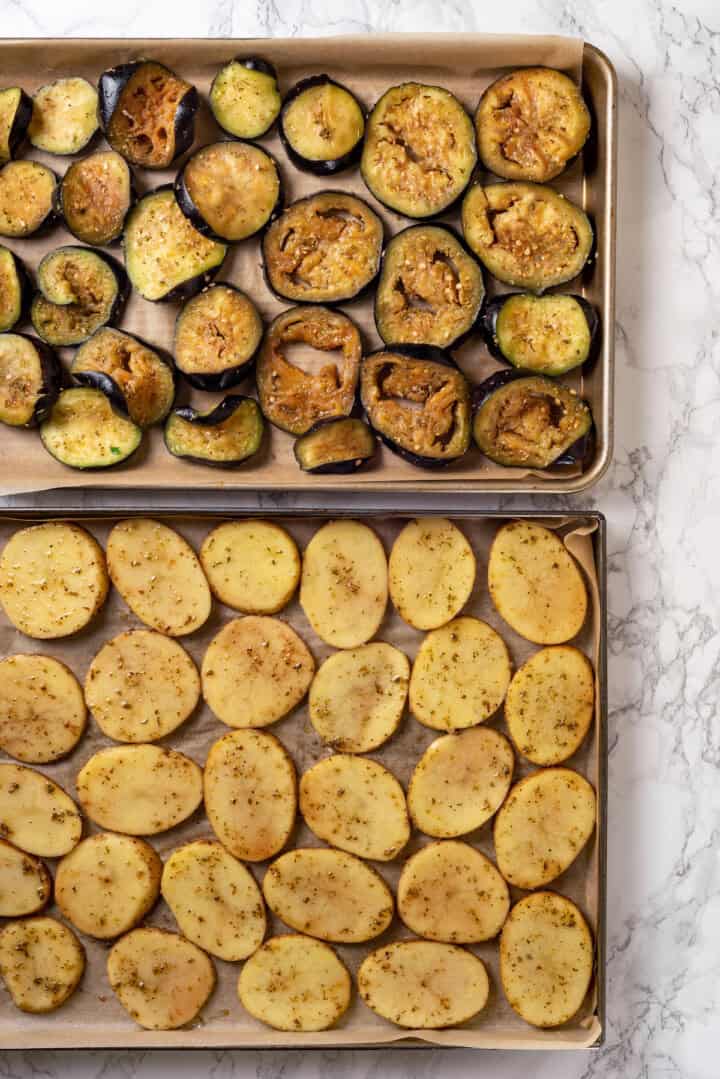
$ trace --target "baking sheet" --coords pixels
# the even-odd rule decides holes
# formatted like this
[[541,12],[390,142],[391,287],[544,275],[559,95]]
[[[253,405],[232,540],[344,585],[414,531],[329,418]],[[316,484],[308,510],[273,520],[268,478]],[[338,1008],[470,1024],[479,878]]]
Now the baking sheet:
[[[281,1033],[265,1027],[242,1010],[235,989],[240,966],[215,959],[218,986],[195,1024],[175,1032],[148,1032],[135,1026],[111,991],[105,975],[105,961],[110,945],[81,935],[89,963],[79,989],[62,1008],[49,1016],[28,1016],[14,1009],[4,988],[0,992],[0,1048],[61,1047],[190,1047],[355,1046],[402,1043],[414,1038],[426,1044],[486,1048],[582,1048],[596,1043],[601,1035],[603,968],[605,806],[604,801],[604,684],[596,682],[596,721],[588,739],[568,763],[587,777],[599,793],[598,828],[574,865],[549,886],[578,902],[596,935],[599,975],[579,1015],[559,1030],[541,1031],[527,1026],[508,1006],[499,983],[497,941],[470,947],[487,964],[492,990],[487,1008],[471,1022],[450,1030],[407,1032],[376,1017],[355,993],[351,1008],[333,1030],[317,1033]],[[73,638],[51,642],[33,641],[12,628],[0,608],[0,656],[19,652],[45,652],[63,660],[82,682],[91,660],[104,642],[119,632],[141,625],[112,588],[106,606],[87,630]],[[563,518],[556,516],[544,522],[561,531],[568,546],[585,570],[590,599],[588,620],[576,643],[591,658],[599,678],[604,678],[604,617],[601,597],[603,567],[597,561],[599,519],[595,514]],[[494,611],[487,593],[486,577],[489,543],[506,516],[454,517],[472,544],[479,565],[475,589],[463,613],[480,616],[500,632],[509,647],[515,669],[537,648],[514,633]],[[417,760],[439,733],[428,729],[406,714],[394,738],[369,756],[387,765],[406,787]],[[291,753],[299,774],[330,753],[311,726],[305,702],[270,728]],[[228,730],[202,703],[187,723],[159,743],[182,751],[203,765],[210,746]],[[38,768],[75,796],[75,776],[93,753],[111,743],[90,718],[84,739],[66,760]],[[202,809],[187,822],[150,840],[164,859],[185,841],[213,835]],[[377,637],[399,646],[412,660],[425,634],[406,625],[390,605]],[[198,664],[212,636],[236,613],[214,600],[212,615],[202,630],[180,640]],[[412,936],[396,916],[387,933],[363,945],[337,946],[338,955],[354,973],[366,954],[388,941]],[[318,664],[334,651],[315,635],[295,598],[281,614],[307,642]],[[432,840],[416,831],[399,858],[389,863],[372,863],[394,890],[405,857]],[[169,519],[197,550],[206,534],[221,517],[210,519]],[[323,520],[273,517],[291,532],[302,550]],[[401,516],[381,519],[363,515],[362,519],[376,529],[388,551],[407,518]],[[491,821],[464,838],[494,860]],[[168,906],[161,900],[144,923],[177,929]],[[291,846],[323,846],[301,821],[292,836]],[[0,549],[21,522],[6,515],[0,519]],[[85,523],[103,544],[114,519]],[[517,756],[515,780],[535,769]],[[268,934],[290,931],[270,915]],[[507,734],[502,712],[490,724]],[[259,882],[268,863],[250,866]],[[513,902],[525,893],[511,887]],[[102,830],[88,822],[87,833]]]

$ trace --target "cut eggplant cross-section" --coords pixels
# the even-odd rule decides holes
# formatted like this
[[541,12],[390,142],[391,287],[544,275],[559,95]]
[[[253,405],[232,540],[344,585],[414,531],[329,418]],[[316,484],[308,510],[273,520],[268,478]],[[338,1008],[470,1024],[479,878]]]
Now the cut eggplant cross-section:
[[142,431],[123,410],[124,399],[117,386],[108,376],[97,376],[106,380],[105,387],[109,392],[96,388],[80,387],[64,390],[40,428],[41,439],[46,450],[59,462],[75,469],[89,469],[110,467],[125,462],[137,449],[142,439]]
[[211,86],[209,97],[210,107],[219,126],[230,135],[240,139],[255,139],[265,134],[276,120],[281,108],[281,99],[278,87],[277,74],[273,65],[257,57],[237,57],[225,64],[216,75]]
[[131,335],[108,327],[102,327],[77,351],[71,365],[71,373],[77,383],[107,390],[107,380],[95,376],[109,376],[117,386],[124,398],[131,419],[141,427],[147,427],[164,419],[172,406],[175,389],[173,372],[170,366],[155,350]]
[[236,385],[250,373],[262,337],[263,324],[256,306],[249,297],[234,286],[224,283],[214,285],[193,298],[184,306],[176,322],[174,348],[176,367],[189,383],[200,390],[221,391]]
[[556,293],[540,296],[530,293],[512,293],[495,298],[485,308],[482,318],[482,325],[488,347],[492,354],[502,361],[530,373],[552,376],[561,375],[583,364],[591,356],[598,337],[599,319],[593,307],[583,297]]
[[71,155],[79,152],[90,142],[98,128],[98,95],[95,87],[84,78],[76,77],[66,77],[42,86],[34,96],[32,114],[28,130],[29,139],[34,148],[58,155]]
[[0,171],[0,236],[23,238],[36,233],[43,228],[52,224],[55,218],[54,206],[57,177],[49,168],[39,162],[28,160],[9,161]]
[[257,402],[252,398],[239,395],[229,395],[210,411],[202,413],[189,406],[177,409],[170,414],[165,425],[165,444],[171,454],[195,463],[228,468],[236,467],[258,452],[262,443],[265,425]]
[[62,370],[57,356],[45,343],[26,335],[9,333],[0,335],[0,422],[12,426],[34,427],[44,419],[58,396],[62,379]]
[[103,246],[114,242],[121,236],[126,216],[134,199],[133,180],[128,164],[121,155],[112,150],[102,150],[73,163],[67,171],[56,192],[56,208],[71,233],[81,242],[95,246]]
[[17,85],[0,90],[0,164],[4,164],[15,156],[26,135],[33,108],[32,99]]
[[324,73],[303,79],[290,90],[283,103],[280,125],[280,134],[289,158],[299,168],[318,175],[330,175],[350,167],[359,160],[365,127],[365,117],[362,107],[351,91]]
[[83,343],[99,328],[116,320],[121,314],[129,292],[129,283],[122,267],[109,255],[84,247],[69,246],[59,248],[45,256],[39,265],[37,278],[39,290],[31,304],[31,317],[34,328],[40,337],[52,346],[69,346]]
[[360,419],[349,417],[340,419],[320,421],[296,441],[294,449],[295,458],[303,471],[316,474],[340,474],[351,473],[359,469],[375,455],[377,444],[373,430]]

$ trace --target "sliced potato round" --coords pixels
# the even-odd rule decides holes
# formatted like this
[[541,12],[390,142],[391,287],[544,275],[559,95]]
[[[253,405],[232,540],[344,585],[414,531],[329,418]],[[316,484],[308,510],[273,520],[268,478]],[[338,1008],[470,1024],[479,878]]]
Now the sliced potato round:
[[87,713],[82,690],[73,673],[61,662],[51,657],[37,654],[15,654],[0,661],[0,748],[13,758],[28,763],[45,763],[57,760],[71,752],[80,740],[85,729]]
[[18,530],[8,541],[0,557],[0,602],[13,625],[29,637],[40,639],[60,638],[76,633],[89,623],[105,602],[108,589],[108,575],[103,550],[92,536],[77,525],[60,522],[48,522]]
[[111,833],[97,833],[85,839],[59,862],[55,880],[55,899],[63,915],[81,932],[99,939],[110,939],[126,932],[139,923],[155,903],[159,894],[162,863],[154,849],[142,839]]
[[208,952],[226,961],[241,960],[252,954],[262,943],[266,930],[266,914],[261,892],[253,876],[243,864],[229,854],[221,844],[208,840],[197,840],[175,850],[165,864],[162,873],[162,895],[173,913],[181,931],[187,938]]
[[585,778],[571,769],[558,767],[538,771],[524,778],[512,788],[494,823],[494,841],[498,867],[508,883],[526,889],[539,888],[554,880],[570,866],[588,841],[595,827],[596,803],[594,790]]
[[561,763],[573,755],[584,739],[592,723],[594,708],[594,678],[592,666],[584,654],[573,646],[561,645],[542,649],[529,658],[514,675],[509,687],[505,704],[505,717],[511,738],[521,753],[535,764],[547,766]]
[[251,1015],[275,1029],[286,1031],[318,1031],[328,1029],[347,1011],[350,1003],[352,982],[348,971],[329,945],[308,936],[290,934],[271,938],[243,965],[238,982],[238,994],[241,1004]]
[[479,727],[438,738],[430,745],[416,766],[409,784],[407,798],[409,811],[414,824],[428,835],[439,838],[451,838],[465,834],[481,826],[495,813],[504,800],[512,781],[514,758],[512,748],[507,738],[490,727]]
[[490,596],[499,614],[518,634],[537,644],[559,644],[570,640],[578,634],[585,620],[587,609],[587,592],[580,569],[560,538],[555,532],[530,521],[513,521],[500,528],[492,543],[488,565],[488,581]]
[[195,1019],[211,994],[216,980],[215,969],[211,959],[197,946],[178,934],[153,927],[145,927],[132,930],[115,943],[108,956],[107,969],[110,985],[121,1003],[138,1025],[151,1030],[165,1030],[176,1029]]
[[475,726],[491,717],[501,705],[511,678],[511,662],[507,647],[498,633],[483,621],[470,617],[461,617],[427,634],[418,651],[412,670],[409,689],[409,708],[418,721],[433,729],[449,731]]
[[72,995],[82,976],[85,966],[84,949],[72,930],[53,918],[44,915],[7,923],[0,931],[0,971],[15,1007],[25,1012],[40,1014],[56,1010]]
[[404,791],[394,775],[380,764],[370,759],[344,754],[338,754],[318,762],[302,776],[299,788],[299,801],[301,814],[314,834],[333,846],[361,857],[384,861],[394,859],[410,839],[410,827]]
[[471,1019],[485,1007],[489,993],[489,981],[483,962],[463,948],[443,943],[410,940],[396,942],[377,949],[364,959],[358,971],[358,990],[365,1003],[381,1017],[401,1027],[412,1029],[434,1029],[453,1026]]
[[580,1009],[592,979],[594,952],[592,937],[586,921],[577,906],[567,898],[552,892],[544,891],[525,896],[513,907],[503,928],[500,940],[500,975],[504,992],[511,1006],[526,1022],[541,1028],[555,1027],[570,1020]]
[[200,697],[200,677],[193,660],[178,642],[158,632],[149,630],[131,630],[120,634],[105,644],[93,659],[85,678],[85,700],[102,732],[114,740],[129,743],[151,742],[170,734],[192,714]]
[[338,648],[353,648],[365,643],[376,633],[382,621],[387,604],[388,589],[386,557],[380,540],[368,526],[355,521],[341,520],[325,524],[313,536],[304,553],[300,591],[300,603],[314,630],[323,641]]
[[73,849],[80,840],[82,832],[82,816],[77,806],[62,788],[36,770],[20,765],[0,763],[0,836],[25,852],[43,857],[59,857]]
[[209,822],[221,843],[231,854],[248,861],[261,861],[276,855],[288,840],[294,826],[297,808],[297,785],[295,769],[291,758],[278,739],[266,731],[242,730],[225,735],[210,748],[204,771],[204,787],[205,807]]
[[234,728],[263,727],[277,721],[298,705],[308,691],[315,669],[313,656],[298,634],[282,620],[273,617],[249,615],[229,622],[214,637],[206,651],[201,668],[203,697],[215,715],[224,723]]
[[353,855],[329,848],[299,848],[283,854],[270,865],[263,880],[263,892],[268,906],[290,928],[324,940],[340,943],[357,943],[372,939],[384,931],[392,919],[394,907],[392,893],[379,874]]
[[41,861],[18,849],[4,840],[0,840],[0,917],[15,918],[33,914],[42,909],[49,901],[52,890],[52,879],[47,869]]
[[296,543],[286,530],[274,523],[249,519],[222,523],[215,527],[204,540],[200,552],[200,559],[213,593],[223,604],[248,614],[275,614],[288,604],[296,589],[300,578],[301,561]]
[[168,830],[192,815],[202,801],[202,771],[196,763],[181,753],[149,744],[110,747],[100,750],[89,759],[78,775],[76,783],[78,798],[87,816],[102,828],[137,836],[153,835]]
[[353,753],[363,753],[377,748],[390,738],[399,725],[407,699],[410,671],[410,664],[403,652],[385,642],[374,642],[338,652],[327,658],[318,669],[309,691],[309,717],[318,734],[337,750]]
[[391,600],[403,619],[413,627],[422,630],[438,628],[457,616],[470,597],[475,582],[476,562],[471,546],[461,531],[449,520],[437,517],[428,517],[412,521],[405,526],[396,539],[389,558],[389,588]]
[[136,518],[120,522],[113,527],[107,540],[107,558],[108,570],[113,583],[133,613],[149,627],[173,637],[182,636],[192,633],[205,623],[211,611],[211,593],[200,563],[195,553],[182,536],[164,524],[148,518]]

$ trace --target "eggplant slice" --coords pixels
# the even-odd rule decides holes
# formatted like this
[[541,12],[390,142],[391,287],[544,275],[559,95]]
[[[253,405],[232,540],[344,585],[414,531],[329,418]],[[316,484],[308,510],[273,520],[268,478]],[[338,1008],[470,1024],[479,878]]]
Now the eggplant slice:
[[201,390],[222,391],[238,384],[250,371],[263,334],[263,324],[257,308],[247,295],[230,284],[215,284],[189,301],[178,315],[175,330],[174,350],[176,367],[190,384]]
[[45,418],[58,396],[62,380],[62,370],[59,360],[51,348],[41,341],[27,335],[8,333],[0,335],[0,422],[10,426],[25,427],[34,427]]
[[359,418],[348,418],[323,421],[317,424],[295,441],[294,454],[299,467],[307,473],[320,474],[345,474],[355,472],[375,455],[377,447],[375,435],[371,428]]
[[53,346],[69,346],[83,343],[99,328],[113,322],[120,316],[129,292],[129,284],[122,268],[110,255],[86,247],[66,246],[54,250],[43,258],[38,268],[38,292],[32,301],[31,318],[35,330],[42,339]]
[[193,462],[219,467],[236,467],[255,454],[261,446],[264,430],[264,421],[257,403],[254,399],[239,395],[229,395],[209,412],[201,413],[190,407],[180,408],[171,413],[165,424],[165,442],[170,454]]
[[577,205],[547,186],[521,182],[507,182],[485,186],[475,184],[466,195],[462,207],[462,224],[465,240],[493,276],[507,284],[540,292],[547,288],[567,282],[579,274],[589,258],[593,244],[593,230],[587,215]]
[[66,77],[43,86],[34,94],[32,115],[28,129],[29,140],[35,148],[56,155],[72,155],[81,151],[88,145],[98,129],[98,94],[94,86],[82,77]]
[[225,141],[206,146],[192,155],[179,173],[175,182],[175,192],[179,207],[198,231],[212,239],[227,242],[238,242],[256,233],[266,225],[276,211],[281,199],[281,180],[276,163],[270,154],[251,143],[238,141]]
[[369,116],[361,164],[362,177],[372,194],[387,207],[409,217],[426,218],[443,212],[462,194],[470,180],[477,158],[473,123],[458,99],[445,88],[409,82],[390,88],[377,102]]
[[580,366],[589,359],[598,336],[599,320],[594,308],[580,296],[553,294],[540,296],[530,293],[514,293],[495,298],[485,308],[482,318],[483,329],[489,350],[497,358],[513,366],[535,374],[558,376]]
[[471,402],[469,385],[450,355],[435,347],[401,345],[371,354],[363,360],[361,371],[361,399],[370,425],[388,447],[414,465],[427,468],[441,467],[456,461],[468,450],[471,432]]
[[28,127],[32,116],[32,99],[20,87],[14,86],[0,90],[0,165],[13,158],[26,136]]
[[212,81],[209,97],[210,107],[219,126],[230,135],[242,139],[253,139],[261,137],[270,129],[280,112],[281,102],[276,71],[272,65],[258,57],[237,57],[223,66]]
[[336,303],[354,299],[373,281],[379,270],[383,237],[383,224],[367,203],[353,195],[334,191],[315,194],[293,203],[270,225],[264,236],[262,246],[265,272],[269,285],[279,297],[297,302]]
[[124,398],[118,388],[108,376],[97,376],[104,379],[104,389],[84,386],[62,390],[46,420],[40,425],[40,436],[45,449],[59,462],[69,467],[82,470],[111,467],[127,461],[142,442],[142,430],[130,418],[124,408]]
[[303,79],[293,87],[285,97],[280,118],[280,135],[291,162],[298,168],[319,175],[331,175],[348,168],[356,163],[360,158],[365,126],[365,115],[362,107],[351,91],[324,73]]
[[[303,435],[319,421],[349,416],[354,407],[362,354],[360,333],[354,323],[344,314],[324,307],[295,307],[279,315],[268,329],[257,362],[256,380],[259,401],[265,417],[276,426],[294,435]],[[287,354],[288,347],[303,345],[320,353],[321,366],[312,373],[294,364]],[[339,352],[340,357],[325,358],[322,353]]]
[[32,235],[53,222],[55,194],[58,178],[50,169],[38,162],[29,160],[9,161],[0,171],[0,235],[9,237],[22,238]]
[[544,469],[554,464],[582,463],[588,452],[593,424],[591,412],[586,402],[573,391],[552,380],[518,371],[501,371],[485,380],[474,391],[474,405],[473,436],[480,450],[493,461],[504,466]]
[[112,149],[94,153],[70,166],[57,189],[56,208],[71,233],[84,244],[103,246],[113,243],[122,235],[125,219],[134,200],[134,188],[132,175],[125,159]]
[[144,428],[163,420],[171,409],[175,394],[175,383],[173,370],[157,352],[143,342],[127,333],[103,326],[76,352],[71,365],[71,374],[77,382],[103,389],[105,383],[95,375],[109,376],[123,395],[129,415],[138,426]]
[[226,245],[210,240],[195,229],[179,207],[172,187],[164,186],[144,196],[131,210],[126,221],[123,240],[126,270],[133,286],[146,300],[157,301],[189,298],[208,284],[218,272],[227,252]]
[[0,334],[10,330],[22,319],[26,311],[30,297],[31,291],[30,279],[21,261],[14,253],[0,244]]
[[481,267],[455,235],[446,228],[434,225],[415,225],[393,237],[384,252],[381,272],[375,299],[375,320],[378,332],[386,344],[425,344],[448,348],[466,336],[475,325],[485,294]]

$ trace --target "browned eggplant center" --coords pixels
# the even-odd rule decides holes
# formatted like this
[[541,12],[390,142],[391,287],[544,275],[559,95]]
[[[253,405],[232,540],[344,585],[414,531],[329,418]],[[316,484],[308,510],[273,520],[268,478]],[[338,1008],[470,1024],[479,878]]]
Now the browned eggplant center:
[[130,185],[127,166],[113,151],[96,155],[71,167],[64,180],[62,194],[63,210],[71,226],[101,241],[106,238],[113,238],[119,234],[130,200]]
[[530,388],[519,391],[516,384],[510,383],[507,392],[499,391],[496,407],[488,410],[491,427],[487,431],[491,444],[504,455],[532,464],[536,460],[551,461],[587,430],[585,411],[581,409],[567,409],[559,397]]
[[467,408],[467,389],[461,373],[443,365],[403,359],[396,363],[387,360],[376,370],[377,404],[373,409],[373,415],[380,418],[380,427],[387,432],[394,441],[420,455],[441,456],[460,432],[460,427],[467,429],[467,422],[462,424],[458,415],[459,407]]
[[153,64],[144,64],[131,75],[121,94],[108,126],[109,141],[126,156],[140,164],[158,166],[169,165],[174,155],[175,143],[175,120],[179,103],[190,88],[189,84],[161,66]]
[[377,145],[377,159],[392,186],[412,196],[425,195],[433,199],[453,189],[457,183],[457,176],[452,169],[453,161],[468,154],[462,142],[467,133],[459,128],[456,112],[458,107],[456,102],[425,89],[411,87],[397,93],[385,107],[378,126]]
[[0,324],[6,328],[9,320],[14,320],[18,317],[19,311],[20,290],[14,262],[11,255],[6,251],[0,253]]
[[51,172],[39,163],[24,160],[10,162],[0,172],[0,234],[15,236],[27,235],[39,227],[50,213],[55,185],[55,179]]
[[262,335],[262,322],[252,302],[244,294],[218,284],[196,297],[187,304],[178,321],[175,344],[177,362],[184,372],[213,374],[244,364],[256,350]]
[[239,240],[254,233],[267,222],[277,203],[280,185],[277,170],[271,158],[257,147],[227,142],[204,148],[192,157],[184,171],[184,180],[191,198],[202,217],[216,234],[230,240]]
[[482,221],[485,246],[502,248],[525,277],[538,272],[545,274],[561,273],[574,261],[581,240],[575,224],[548,201],[528,195],[515,195],[497,200],[494,206],[487,202]]

